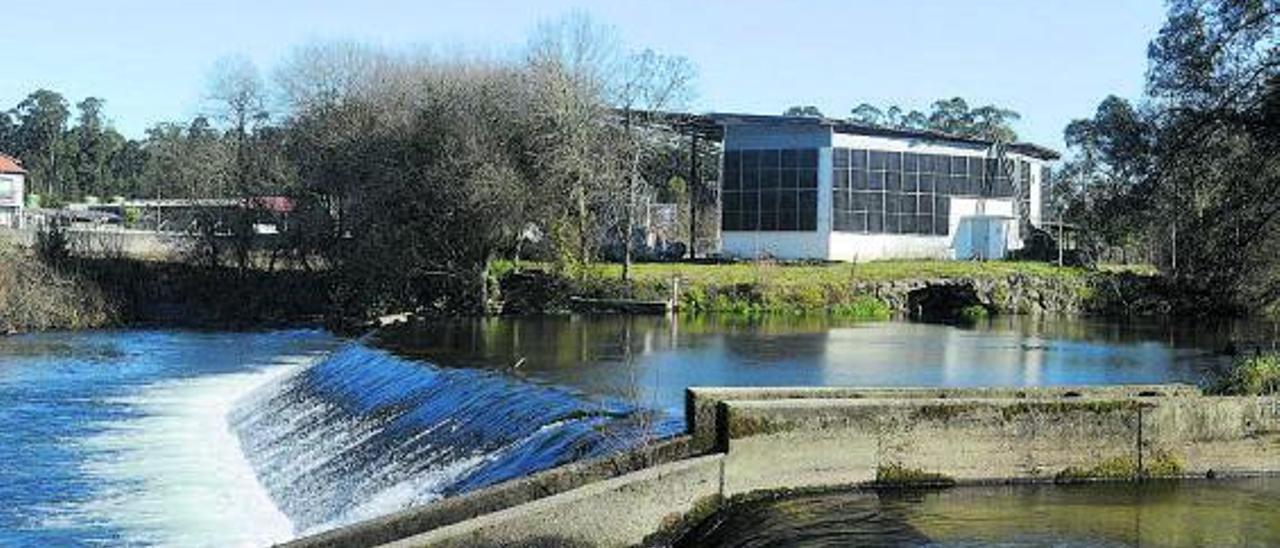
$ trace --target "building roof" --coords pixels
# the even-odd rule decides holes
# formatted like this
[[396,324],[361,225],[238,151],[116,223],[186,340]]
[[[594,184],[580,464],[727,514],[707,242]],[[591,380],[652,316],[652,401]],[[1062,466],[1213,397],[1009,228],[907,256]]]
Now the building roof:
[[[767,115],[728,113],[713,113],[698,116],[722,126],[737,125],[814,126],[830,127],[837,133],[927,140],[986,146],[995,145],[993,141],[960,136],[929,130],[901,129],[876,126],[829,118],[803,116]],[[1025,141],[1008,144],[1011,151],[1031,157],[1047,160],[1055,160],[1061,157],[1057,151]]]
[[10,156],[0,153],[0,174],[27,174],[27,171],[21,167],[20,161]]

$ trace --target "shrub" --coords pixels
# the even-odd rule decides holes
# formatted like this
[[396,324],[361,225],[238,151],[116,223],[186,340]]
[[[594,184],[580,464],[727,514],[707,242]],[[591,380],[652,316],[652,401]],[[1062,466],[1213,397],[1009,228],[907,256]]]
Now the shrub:
[[989,317],[989,311],[982,305],[975,304],[963,307],[958,313],[958,319],[963,322],[968,323],[976,323],[985,320]]
[[1251,357],[1238,362],[1209,388],[1209,392],[1221,395],[1267,395],[1280,394],[1280,354],[1265,354]]

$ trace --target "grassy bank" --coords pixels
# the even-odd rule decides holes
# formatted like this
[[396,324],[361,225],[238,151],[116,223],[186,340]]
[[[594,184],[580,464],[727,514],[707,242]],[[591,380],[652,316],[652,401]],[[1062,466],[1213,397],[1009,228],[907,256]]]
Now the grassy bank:
[[[1010,284],[1032,284],[1052,299],[1037,296],[1036,307],[1042,300],[1079,302],[1093,293],[1087,281],[1093,273],[1079,268],[1063,268],[1036,262],[885,261],[860,264],[803,263],[799,264],[762,263],[704,264],[682,263],[653,263],[633,265],[631,283],[621,282],[621,264],[597,264],[570,275],[553,274],[547,265],[527,264],[519,268],[507,263],[500,266],[504,300],[519,302],[512,311],[519,313],[553,311],[569,307],[567,296],[653,300],[671,299],[675,285],[681,311],[696,313],[708,312],[747,315],[825,313],[853,319],[886,319],[894,314],[911,311],[909,295],[923,280],[932,283],[955,281],[958,286],[969,284],[982,288],[984,294],[963,297],[970,300],[955,303],[955,310],[981,303],[994,311],[1018,311],[1023,304],[1021,286],[1010,288]],[[538,295],[529,295],[535,287]]]
[[92,280],[75,270],[54,268],[31,254],[0,243],[0,334],[18,332],[58,329],[81,329],[105,326],[118,322],[121,318],[119,306]]

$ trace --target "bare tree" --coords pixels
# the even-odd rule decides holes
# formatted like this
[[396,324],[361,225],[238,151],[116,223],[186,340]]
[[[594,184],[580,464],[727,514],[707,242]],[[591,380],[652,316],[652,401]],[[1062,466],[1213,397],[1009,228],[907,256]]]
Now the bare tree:
[[626,163],[627,180],[622,233],[624,252],[622,278],[628,281],[634,250],[634,225],[636,192],[639,184],[641,160],[653,139],[647,136],[646,132],[656,127],[658,120],[666,111],[685,108],[692,95],[692,84],[696,71],[685,57],[661,55],[649,49],[628,57],[616,89],[615,101],[623,113],[625,137],[623,158]]

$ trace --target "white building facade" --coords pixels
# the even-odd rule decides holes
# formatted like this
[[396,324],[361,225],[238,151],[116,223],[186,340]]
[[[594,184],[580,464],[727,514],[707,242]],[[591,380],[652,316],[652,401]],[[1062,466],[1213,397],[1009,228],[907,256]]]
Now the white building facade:
[[1042,188],[1057,153],[1025,142],[1006,146],[1001,150],[993,143],[926,132],[891,130],[816,118],[738,115],[711,115],[724,129],[721,180],[722,227],[721,252],[732,257],[858,261],[900,258],[924,259],[997,259],[1022,248],[1030,230],[1041,223]]
[[26,172],[16,160],[0,153],[0,227],[17,228],[22,228],[25,193],[25,180]]

